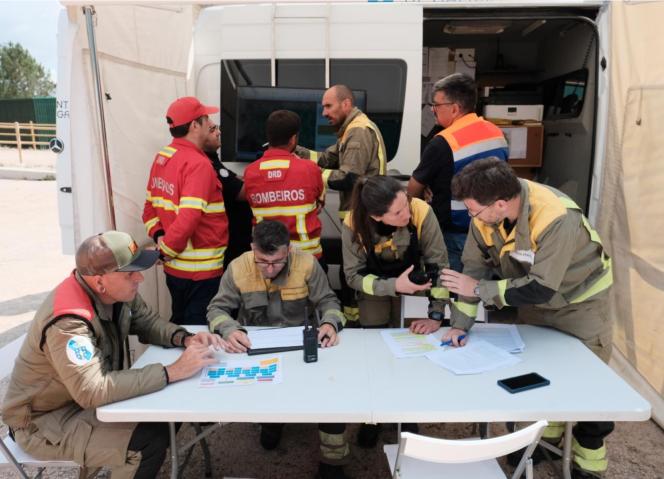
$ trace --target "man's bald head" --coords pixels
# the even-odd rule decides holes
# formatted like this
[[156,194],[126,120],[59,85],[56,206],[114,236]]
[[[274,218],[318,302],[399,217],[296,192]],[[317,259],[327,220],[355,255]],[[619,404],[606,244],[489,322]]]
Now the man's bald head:
[[354,96],[351,89],[347,86],[342,84],[332,86],[327,90],[333,93],[338,101],[341,102],[345,100],[349,100],[352,106],[354,106]]
[[354,107],[354,101],[353,94],[349,87],[340,84],[330,87],[324,94],[322,100],[323,116],[327,118],[330,124],[337,128],[341,127]]

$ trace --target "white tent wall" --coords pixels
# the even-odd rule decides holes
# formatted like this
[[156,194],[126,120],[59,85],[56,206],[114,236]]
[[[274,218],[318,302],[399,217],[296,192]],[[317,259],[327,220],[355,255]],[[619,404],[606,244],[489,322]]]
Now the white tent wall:
[[[116,224],[117,229],[129,232],[142,244],[151,243],[141,219],[149,170],[156,152],[171,141],[165,117],[167,107],[175,98],[194,94],[189,72],[192,50],[192,31],[198,8],[190,6],[96,6],[94,18],[96,42],[102,89]],[[72,63],[72,89],[80,99],[80,91],[85,91],[85,103],[74,105],[71,113],[73,190],[76,195],[75,224],[81,228],[76,235],[77,244],[87,237],[109,228],[110,222],[107,214],[102,155],[94,95],[96,90],[92,79],[85,17],[80,7],[68,7],[70,18],[74,18],[78,26],[76,45],[77,58]],[[162,267],[156,267],[145,272],[145,281],[141,288],[141,295],[167,319],[170,315],[170,297],[166,289]]]
[[625,1],[612,3],[610,68],[611,72],[608,140],[598,221],[599,230],[614,259],[614,284],[611,295],[611,313],[615,321],[613,365],[649,399],[653,406],[653,417],[660,425],[664,424],[664,323],[664,245],[661,235],[664,230],[664,138],[660,131],[664,120],[664,65],[661,54],[664,49],[664,38],[661,34],[661,21],[664,16],[664,2]]

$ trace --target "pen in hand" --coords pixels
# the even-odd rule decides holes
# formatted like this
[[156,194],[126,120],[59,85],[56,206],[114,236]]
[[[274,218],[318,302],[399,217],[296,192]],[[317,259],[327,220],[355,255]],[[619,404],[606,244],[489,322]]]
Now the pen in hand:
[[[451,339],[450,339],[446,341],[442,341],[440,344],[441,348],[443,346],[450,346],[453,344],[453,340]],[[466,338],[466,334],[464,334],[458,337],[458,342],[459,342]]]

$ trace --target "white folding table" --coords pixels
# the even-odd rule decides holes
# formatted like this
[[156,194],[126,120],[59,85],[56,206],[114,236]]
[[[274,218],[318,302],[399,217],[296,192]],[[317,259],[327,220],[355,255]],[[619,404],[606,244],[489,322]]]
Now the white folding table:
[[[302,351],[283,352],[283,383],[204,389],[198,387],[199,375],[169,386],[160,391],[98,408],[97,417],[103,422],[170,422],[171,426],[172,478],[177,477],[178,462],[174,422],[278,422],[308,423],[411,422],[473,422],[534,421],[541,419],[567,422],[563,458],[563,473],[570,478],[571,424],[577,421],[641,421],[650,418],[650,405],[626,383],[577,339],[554,330],[529,326],[518,326],[526,346],[521,362],[513,366],[477,375],[457,376],[424,358],[395,359],[382,340],[379,330],[346,329],[340,335],[340,345],[327,349],[319,349],[318,363],[303,363]],[[551,381],[550,386],[511,395],[496,384],[498,379],[536,371]],[[171,364],[182,351],[151,346],[133,367],[154,363]]]

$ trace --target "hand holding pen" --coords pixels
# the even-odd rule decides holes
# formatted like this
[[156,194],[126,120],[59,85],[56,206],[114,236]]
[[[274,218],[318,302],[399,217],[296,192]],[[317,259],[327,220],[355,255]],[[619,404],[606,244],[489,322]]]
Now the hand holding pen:
[[443,336],[441,342],[441,346],[452,346],[457,347],[466,345],[467,339],[467,332],[461,329],[455,328],[450,328]]

